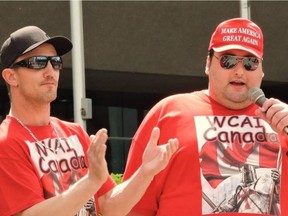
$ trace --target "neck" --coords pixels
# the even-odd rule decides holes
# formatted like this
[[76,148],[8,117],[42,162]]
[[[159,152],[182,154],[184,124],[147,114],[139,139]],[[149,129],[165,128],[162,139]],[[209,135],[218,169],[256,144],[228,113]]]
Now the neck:
[[215,92],[213,93],[209,87],[208,91],[208,95],[215,101],[228,109],[235,110],[239,110],[244,109],[251,105],[253,103],[248,99],[247,94],[243,93],[230,93],[229,96],[227,96],[228,94],[226,90],[225,94],[220,94],[222,93],[215,94]]
[[57,153],[61,146],[61,142],[62,143],[58,133],[52,121],[50,123],[52,129],[56,136],[57,141],[55,147],[56,148],[52,148],[48,146],[47,146],[37,138],[35,134],[25,125],[25,123],[15,116],[12,117],[27,131],[37,144],[37,145],[42,146],[47,149],[54,153]]
[[19,119],[26,125],[37,126],[48,125],[50,121],[50,104],[45,106],[46,105],[40,106],[26,106],[20,107],[22,106],[14,106],[12,102],[11,104],[11,108],[9,114],[11,116]]

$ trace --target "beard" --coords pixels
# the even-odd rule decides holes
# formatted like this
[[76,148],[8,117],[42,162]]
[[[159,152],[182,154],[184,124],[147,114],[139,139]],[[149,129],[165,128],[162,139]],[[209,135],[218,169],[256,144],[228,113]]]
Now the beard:
[[57,91],[53,90],[49,90],[51,91],[45,92],[40,93],[39,97],[38,99],[43,102],[45,103],[49,103],[53,101],[57,98]]

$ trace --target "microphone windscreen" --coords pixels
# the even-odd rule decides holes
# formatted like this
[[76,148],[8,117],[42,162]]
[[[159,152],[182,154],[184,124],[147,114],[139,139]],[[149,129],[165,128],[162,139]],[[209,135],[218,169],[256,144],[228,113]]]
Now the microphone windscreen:
[[[259,88],[256,87],[249,89],[248,94],[248,98],[256,104],[261,107],[262,107],[263,103],[267,100],[266,99],[264,92]],[[288,126],[284,127],[284,130],[287,135],[288,135]]]
[[248,98],[259,106],[262,107],[263,104],[266,100],[265,94],[264,93],[260,88],[254,87],[250,89],[249,88],[248,94]]

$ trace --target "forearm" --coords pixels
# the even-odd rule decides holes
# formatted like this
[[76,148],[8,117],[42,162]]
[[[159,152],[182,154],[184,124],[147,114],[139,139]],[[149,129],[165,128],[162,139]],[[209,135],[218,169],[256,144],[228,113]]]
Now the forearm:
[[153,128],[150,139],[148,143],[142,156],[142,164],[132,176],[124,182],[120,184],[115,187],[110,191],[104,195],[99,198],[100,209],[105,216],[127,215],[144,194],[156,174],[157,174],[166,167],[170,159],[177,149],[178,147],[178,139],[169,139],[168,143],[158,146],[157,144],[160,134],[159,128]]
[[87,175],[86,175],[62,194],[58,196],[53,197],[37,204],[27,209],[21,213],[17,214],[23,216],[32,216],[36,215],[47,216],[55,215],[60,216],[71,216],[76,214],[97,191],[101,186],[103,184],[90,180]]
[[129,179],[113,188],[113,189],[99,198],[99,203],[101,212],[106,216],[115,216],[119,215],[120,216],[127,215],[133,207],[141,198],[150,184],[153,179],[153,175],[145,174],[142,165]]

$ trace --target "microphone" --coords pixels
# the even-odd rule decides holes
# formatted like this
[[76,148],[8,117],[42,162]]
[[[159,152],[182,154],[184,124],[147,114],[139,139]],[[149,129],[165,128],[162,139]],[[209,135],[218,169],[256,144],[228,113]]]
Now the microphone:
[[[264,93],[260,88],[254,87],[250,89],[249,88],[248,94],[248,98],[253,102],[260,107],[262,107],[264,102],[267,100]],[[284,131],[285,131],[287,135],[288,133],[288,127],[287,125],[284,129]]]
[[253,102],[260,107],[262,107],[264,102],[266,101],[266,98],[264,93],[260,88],[254,87],[250,89],[249,88],[248,94],[248,98]]

